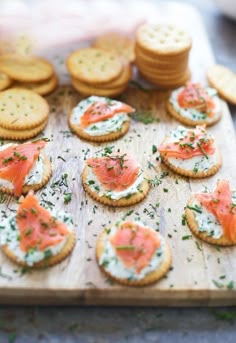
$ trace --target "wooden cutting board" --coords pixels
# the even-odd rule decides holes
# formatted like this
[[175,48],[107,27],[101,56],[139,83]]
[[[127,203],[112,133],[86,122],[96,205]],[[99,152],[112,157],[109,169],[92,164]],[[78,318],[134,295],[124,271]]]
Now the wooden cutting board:
[[[141,111],[149,111],[156,120],[147,125],[133,120],[129,133],[122,139],[110,144],[124,151],[132,152],[153,179],[156,175],[161,179],[161,185],[152,188],[146,200],[133,207],[121,209],[112,209],[98,204],[86,195],[81,184],[80,176],[84,165],[84,159],[100,149],[101,145],[90,144],[72,135],[67,127],[67,115],[81,97],[68,85],[64,85],[48,98],[51,108],[50,121],[44,133],[51,141],[47,149],[53,161],[53,176],[48,186],[37,194],[43,202],[58,209],[65,209],[73,214],[78,234],[78,240],[72,255],[59,265],[40,271],[26,271],[14,265],[1,253],[0,258],[0,303],[43,304],[118,305],[178,306],[203,305],[236,305],[236,291],[232,287],[236,288],[236,248],[220,248],[208,245],[193,237],[186,225],[182,225],[182,216],[184,207],[192,192],[201,190],[204,186],[213,189],[218,178],[227,178],[236,190],[235,174],[236,170],[236,144],[234,128],[227,105],[222,102],[223,117],[220,123],[208,130],[215,135],[223,155],[223,167],[216,175],[208,179],[194,180],[180,177],[170,172],[167,176],[160,178],[167,169],[158,162],[152,151],[152,144],[158,146],[167,132],[178,124],[165,112],[163,100],[167,94],[156,91],[143,92],[136,88],[129,88],[122,97]],[[95,259],[95,242],[103,227],[123,217],[134,218],[138,213],[149,226],[159,226],[162,233],[171,246],[173,257],[173,268],[164,279],[152,286],[138,289],[121,286],[112,282],[99,271]],[[184,17],[184,24],[193,36],[193,46],[190,63],[194,81],[205,81],[205,69],[214,62],[211,50],[199,16],[191,7],[172,4],[159,6],[159,16],[181,23]],[[51,58],[56,65],[62,81],[66,80],[65,67],[59,61],[57,52],[49,52],[44,56]],[[8,215],[16,208],[15,200],[9,197],[0,205],[1,216]],[[72,200],[68,205],[64,204],[63,192],[72,192]],[[77,47],[70,46],[63,54]],[[151,164],[155,165],[158,172],[152,168]],[[160,203],[159,207],[154,205]]]

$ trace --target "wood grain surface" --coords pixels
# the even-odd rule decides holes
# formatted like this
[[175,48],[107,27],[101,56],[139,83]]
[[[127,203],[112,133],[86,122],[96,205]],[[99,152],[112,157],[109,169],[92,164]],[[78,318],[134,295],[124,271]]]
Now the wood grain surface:
[[[152,145],[158,146],[168,131],[179,124],[165,112],[164,103],[167,94],[156,90],[146,92],[132,86],[122,95],[122,99],[137,108],[139,112],[149,112],[154,119],[153,123],[146,125],[141,122],[132,121],[130,130],[124,138],[110,144],[124,151],[132,152],[152,179],[158,177],[160,185],[152,188],[148,196],[142,203],[128,208],[114,209],[100,205],[84,193],[80,178],[85,159],[104,146],[83,141],[70,133],[67,123],[67,117],[73,107],[81,98],[69,85],[62,85],[56,92],[47,98],[50,104],[51,110],[49,123],[43,134],[51,140],[46,150],[53,162],[53,176],[48,186],[37,194],[45,205],[72,212],[77,232],[77,244],[71,256],[55,267],[39,271],[22,270],[13,264],[1,253],[0,258],[0,303],[47,304],[117,305],[177,306],[204,305],[236,305],[236,291],[232,287],[236,288],[236,247],[220,248],[203,243],[193,236],[186,225],[182,225],[182,216],[186,203],[192,192],[202,190],[205,186],[212,190],[218,178],[227,178],[236,190],[235,174],[236,170],[236,161],[235,157],[236,141],[231,117],[226,104],[222,101],[223,117],[220,123],[208,129],[215,135],[223,156],[223,166],[217,174],[209,179],[193,180],[177,176],[156,160],[157,154],[152,153]],[[158,228],[171,246],[173,257],[173,267],[166,277],[155,285],[138,289],[123,286],[113,283],[100,272],[95,260],[95,247],[97,236],[105,226],[127,215],[130,219],[138,216],[149,225]],[[186,6],[185,14],[181,13],[186,19],[185,25],[193,36],[193,46],[190,63],[193,80],[205,82],[205,69],[214,61],[209,44],[198,14]],[[7,197],[1,205],[1,216],[8,215],[18,207],[14,199]],[[173,3],[165,12],[165,18],[179,23],[181,19]],[[63,82],[67,81],[64,65],[57,64],[57,69]],[[68,204],[64,204],[64,193],[72,193],[72,200]],[[142,81],[134,70],[135,77],[147,88],[151,85]],[[56,62],[53,53],[44,56]],[[65,55],[76,47],[70,47],[64,53]]]

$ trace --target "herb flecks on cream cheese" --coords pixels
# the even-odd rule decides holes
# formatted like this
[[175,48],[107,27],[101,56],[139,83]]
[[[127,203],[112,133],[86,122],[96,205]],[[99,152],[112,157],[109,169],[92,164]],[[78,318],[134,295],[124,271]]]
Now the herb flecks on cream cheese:
[[133,184],[126,189],[121,191],[115,191],[105,190],[102,185],[99,181],[97,177],[93,172],[92,168],[88,166],[88,171],[86,183],[90,187],[92,191],[96,192],[100,197],[105,196],[109,198],[114,200],[118,200],[122,198],[126,198],[140,191],[139,188],[142,183],[144,180],[144,175],[142,170],[140,168],[140,172]]
[[198,231],[200,232],[204,232],[209,236],[213,238],[217,239],[221,238],[223,234],[223,230],[222,227],[215,216],[201,205],[199,201],[195,198],[194,201],[191,205],[191,207],[195,207],[199,209],[199,211],[194,211],[194,213],[195,219],[198,224]]
[[[108,273],[115,277],[120,279],[135,280],[140,280],[144,278],[148,274],[158,269],[165,257],[165,243],[164,239],[160,236],[160,245],[154,253],[147,266],[140,270],[138,273],[134,267],[127,267],[123,262],[117,255],[116,251],[109,238],[116,234],[116,232],[119,228],[120,223],[118,223],[109,230],[109,234],[106,235],[106,239],[105,243],[104,250],[99,260],[99,265],[103,267]],[[138,225],[145,226],[141,223],[137,222]]]
[[[0,245],[7,245],[9,249],[13,252],[16,257],[18,261],[26,263],[29,266],[33,266],[34,264],[43,260],[46,262],[48,257],[57,255],[63,248],[67,241],[67,236],[59,243],[45,249],[45,250],[41,251],[35,248],[30,249],[28,252],[21,250],[20,245],[20,234],[18,229],[15,215],[6,218],[1,222],[0,229]],[[69,230],[73,230],[72,221],[72,217],[68,214],[63,212],[55,213],[57,212],[51,214],[59,220],[66,224]]]
[[170,103],[173,107],[176,112],[183,117],[190,119],[194,121],[199,121],[203,120],[210,123],[217,117],[219,116],[222,110],[221,109],[221,103],[216,90],[210,87],[206,87],[205,89],[207,93],[212,99],[214,103],[215,106],[214,111],[214,115],[209,117],[206,113],[206,112],[199,110],[201,109],[193,108],[185,108],[180,106],[178,101],[178,97],[181,92],[182,92],[184,88],[183,87],[174,91],[173,91],[169,101],[170,101]]
[[[38,157],[28,175],[26,175],[24,183],[24,185],[32,185],[39,184],[42,182],[44,174],[44,157],[42,153],[40,153]],[[1,187],[5,187],[9,189],[14,189],[12,182],[0,178],[0,185]],[[9,147],[13,146],[17,146],[17,144],[16,144],[8,143],[10,144],[6,144],[0,147],[0,151],[2,151]]]
[[[107,134],[118,131],[122,129],[122,125],[129,120],[128,114],[124,112],[120,112],[109,118],[91,124],[82,129],[91,136],[99,136]],[[83,100],[74,108],[70,119],[72,124],[79,126],[81,125],[81,118],[84,114],[89,108],[89,107],[97,102],[106,102],[109,104],[112,100],[108,98],[95,96],[92,96]]]
[[[189,153],[189,158],[181,158],[181,153],[179,157],[172,157],[167,155],[166,157],[171,164],[177,167],[184,169],[188,171],[193,171],[197,173],[198,171],[202,172],[208,170],[219,163],[219,159],[218,152],[215,145],[214,138],[212,135],[202,129],[202,136],[198,139],[195,133],[194,134],[195,130],[200,130],[201,126],[194,130],[192,129],[187,129],[182,126],[178,126],[176,129],[172,130],[165,140],[164,142],[164,146],[168,146],[168,144],[176,144],[180,145],[184,154],[185,150]],[[206,143],[209,142],[212,148],[213,153],[209,154],[205,153],[204,144],[208,144]],[[191,156],[192,150],[193,153],[195,148],[199,148],[200,154],[196,156]],[[189,142],[184,141],[189,134]]]

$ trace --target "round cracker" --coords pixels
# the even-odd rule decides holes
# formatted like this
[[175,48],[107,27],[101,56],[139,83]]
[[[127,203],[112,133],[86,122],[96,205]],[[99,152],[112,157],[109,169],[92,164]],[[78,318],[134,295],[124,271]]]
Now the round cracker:
[[211,118],[209,116],[210,121],[208,120],[193,120],[189,118],[183,117],[180,113],[176,111],[172,104],[171,104],[169,100],[166,103],[166,108],[168,113],[180,122],[186,125],[191,126],[201,125],[205,124],[206,126],[210,126],[216,123],[220,120],[222,116],[222,112],[216,113],[218,114]]
[[135,43],[134,40],[133,40],[126,36],[119,33],[113,32],[108,32],[98,37],[93,43],[93,47],[108,51],[120,57],[121,57],[124,62],[132,62],[135,60],[135,56],[134,47]]
[[147,53],[147,51],[143,50],[137,43],[135,48],[136,56],[136,60],[138,59],[144,63],[150,66],[154,66],[157,65],[164,68],[169,68],[173,67],[177,68],[183,64],[185,65],[188,63],[189,55],[189,51],[184,52],[177,55],[169,55],[171,56],[165,55],[156,55]]
[[178,88],[186,84],[187,81],[191,79],[191,74],[190,70],[187,70],[187,71],[183,77],[182,79],[174,80],[176,81],[162,80],[157,80],[157,78],[153,78],[151,75],[147,74],[145,74],[140,71],[140,73],[143,77],[145,79],[159,87],[165,89],[173,89]]
[[163,260],[156,270],[151,272],[144,277],[143,279],[139,280],[132,280],[117,278],[105,270],[105,268],[99,265],[99,261],[104,251],[105,247],[106,237],[107,233],[106,228],[100,235],[98,238],[96,246],[96,257],[99,267],[102,271],[104,273],[112,279],[124,285],[131,286],[146,286],[156,282],[163,277],[167,273],[171,266],[172,260],[170,248],[167,242],[165,242],[165,247],[164,256],[165,256]]
[[215,88],[221,97],[227,101],[235,105],[236,105],[236,74],[229,69],[221,65],[212,65],[207,71],[207,78],[210,85]]
[[[107,90],[118,89],[122,87],[126,87],[126,86],[130,79],[132,75],[132,69],[130,65],[125,65],[122,69],[122,71],[118,78],[114,79],[113,81],[109,81],[109,82],[97,85],[97,88]],[[84,83],[82,84],[86,84],[89,88],[89,85],[91,88],[91,85]],[[93,85],[93,87],[96,87],[96,85]],[[79,81],[78,79],[77,81]]]
[[38,82],[16,82],[14,83],[14,87],[18,88],[22,88],[31,90],[39,94],[40,95],[44,96],[49,94],[55,90],[58,84],[58,79],[55,73],[53,75],[51,78],[44,81]]
[[22,130],[16,131],[18,130],[11,130],[0,127],[0,138],[4,139],[13,140],[26,140],[32,138],[36,136],[43,131],[47,124],[47,120],[40,124],[39,126],[32,129]]
[[74,133],[81,138],[92,142],[104,142],[113,141],[118,139],[124,135],[126,134],[129,129],[130,125],[130,121],[129,116],[126,122],[122,123],[121,129],[118,131],[113,132],[103,135],[95,136],[91,136],[80,127],[79,126],[72,123],[70,119],[72,115],[72,112],[69,116],[68,123],[69,126]]
[[84,48],[76,51],[71,54],[67,59],[66,63],[69,71],[73,77],[83,82],[88,83],[92,85],[95,84],[106,83],[115,79],[118,78],[122,71],[123,66],[119,59],[115,56],[103,50],[94,48]]
[[0,126],[7,129],[14,130],[21,130],[32,129],[40,125],[47,120],[49,113],[49,106],[46,100],[38,94],[30,90],[23,89],[19,88],[11,88],[0,93]]
[[163,65],[159,63],[158,62],[154,64],[148,63],[140,58],[138,56],[136,59],[136,64],[139,69],[143,69],[148,71],[146,72],[153,72],[160,75],[166,74],[170,74],[170,75],[175,73],[177,74],[182,72],[182,73],[186,71],[188,63],[186,62],[180,64],[178,63],[173,63],[169,65]]
[[[223,234],[222,237],[221,237],[217,239],[207,235],[206,232],[200,232],[198,229],[198,224],[195,218],[195,214],[194,210],[192,210],[186,207],[185,212],[186,216],[186,220],[189,227],[193,234],[202,240],[214,245],[225,246],[231,246],[236,244],[236,242],[234,242],[230,240]],[[191,206],[192,205],[194,201],[194,197],[188,201],[187,205]]]
[[[51,163],[48,157],[44,154],[43,153],[44,159],[44,163],[43,161],[44,166],[43,177],[41,183],[37,184],[29,185],[24,185],[22,190],[22,194],[26,194],[31,190],[37,191],[38,190],[44,187],[48,182],[52,174],[52,168]],[[2,186],[0,186],[0,192],[2,192],[10,195],[14,195],[14,189],[10,189],[6,187]]]
[[109,97],[115,97],[119,95],[124,92],[124,91],[128,86],[128,84],[126,84],[120,87],[108,89],[104,88],[102,88],[99,86],[91,86],[84,83],[78,80],[79,79],[72,78],[72,84],[73,86],[77,91],[83,95],[88,96],[93,95]]
[[66,242],[61,251],[57,254],[53,256],[51,256],[41,261],[36,263],[32,266],[30,266],[26,263],[18,260],[16,254],[15,256],[14,251],[10,250],[8,246],[6,245],[2,246],[2,250],[9,259],[15,263],[21,266],[29,268],[44,268],[53,266],[59,263],[64,260],[64,259],[70,255],[76,243],[76,235],[75,230],[72,230],[70,234],[69,234]]
[[2,91],[7,88],[12,84],[12,81],[10,77],[6,74],[2,72],[0,72],[0,91]]
[[183,29],[171,24],[154,24],[146,23],[139,27],[136,33],[136,37],[137,43],[141,48],[149,54],[158,55],[165,55],[170,56],[175,55],[186,52],[191,49],[192,41],[190,35]]
[[161,81],[168,81],[172,82],[181,79],[186,76],[186,71],[187,69],[185,65],[185,68],[181,70],[173,69],[163,69],[151,67],[152,68],[147,67],[144,65],[137,62],[137,66],[140,71],[145,75],[149,75],[154,78]]
[[43,59],[38,57],[22,55],[12,54],[8,54],[0,56],[0,70],[4,71],[11,79],[24,82],[39,82],[45,80],[49,78],[53,75],[53,68],[51,64],[47,61]]
[[164,153],[160,153],[160,155],[162,162],[171,169],[171,170],[180,175],[192,178],[202,178],[209,177],[217,173],[220,168],[222,165],[222,157],[218,148],[216,148],[216,150],[218,162],[217,164],[213,166],[209,169],[205,171],[199,171],[195,172],[192,170],[186,170],[182,168],[176,166],[170,163],[168,158],[166,158]]
[[139,70],[142,74],[158,83],[162,83],[163,85],[167,84],[175,84],[181,82],[186,82],[186,79],[189,78],[190,74],[190,70],[188,68],[183,72],[182,72],[178,75],[169,75],[169,73],[163,74],[164,75],[159,74],[155,74],[155,71],[140,69]]
[[118,207],[123,207],[133,205],[143,200],[147,195],[149,191],[150,187],[146,177],[145,176],[144,180],[139,187],[139,192],[131,195],[130,197],[126,198],[122,198],[118,200],[114,200],[109,198],[105,196],[99,196],[96,191],[91,190],[91,188],[87,183],[88,166],[85,166],[82,173],[82,181],[85,191],[95,200],[101,203],[109,206]]

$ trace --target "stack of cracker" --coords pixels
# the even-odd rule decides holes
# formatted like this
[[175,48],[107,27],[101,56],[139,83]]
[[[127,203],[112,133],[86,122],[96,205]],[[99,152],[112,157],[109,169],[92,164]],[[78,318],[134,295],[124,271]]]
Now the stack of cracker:
[[192,43],[190,35],[182,29],[174,25],[166,24],[145,24],[140,26],[136,33],[136,45],[135,49],[136,55],[136,63],[141,74],[144,78],[162,88],[177,88],[185,84],[190,79],[190,72],[188,66],[188,59]]
[[15,54],[6,54],[1,56],[0,57],[0,71],[7,75],[13,87],[29,89],[41,95],[47,95],[53,91],[54,91],[58,84],[58,80],[52,65],[47,61],[41,58],[36,57],[32,56],[19,55]]
[[43,130],[47,123],[49,112],[49,107],[47,102],[44,98],[33,91],[19,88],[12,88],[0,92],[0,138],[4,139],[17,140],[25,140],[33,137],[40,133]]
[[108,32],[96,38],[94,42],[93,43],[93,47],[97,48],[113,53],[119,57],[123,62],[124,63],[131,63],[135,61],[135,44],[134,40],[120,33],[112,32]]
[[127,64],[123,64],[118,56],[103,50],[95,48],[84,48],[76,51],[67,57],[67,67],[70,74],[71,74],[72,84],[77,91],[83,95],[89,96],[93,95],[109,97],[114,97],[119,95],[127,88],[128,82],[131,76],[131,67]]
[[10,87],[12,83],[12,81],[7,74],[6,74],[2,72],[0,72],[0,91],[4,90]]

